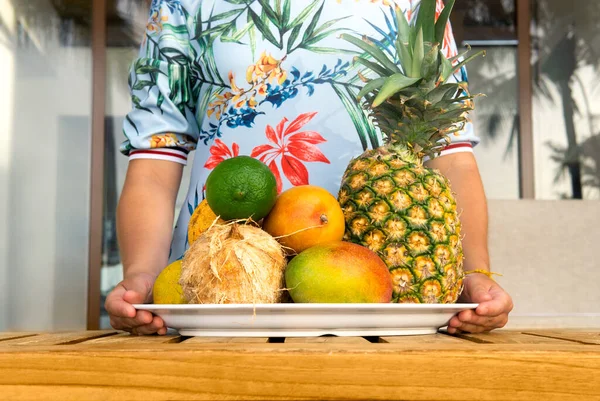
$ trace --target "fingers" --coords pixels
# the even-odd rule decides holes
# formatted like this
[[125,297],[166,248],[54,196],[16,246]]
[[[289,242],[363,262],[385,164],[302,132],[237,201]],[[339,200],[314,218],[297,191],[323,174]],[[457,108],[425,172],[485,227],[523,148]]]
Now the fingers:
[[459,322],[483,326],[489,325],[493,321],[496,316],[483,316],[478,314],[471,310],[467,310],[459,313],[458,318]]
[[143,293],[132,290],[127,290],[123,295],[123,300],[129,303],[130,304],[140,304],[145,302],[147,297],[148,297],[148,290]]
[[132,318],[136,316],[136,309],[129,303],[124,301],[123,296],[127,292],[125,288],[122,284],[118,284],[112,292],[108,295],[105,303],[105,307],[108,313],[112,316],[128,318]]
[[149,324],[153,321],[153,316],[150,312],[146,311],[137,311],[133,318],[125,318],[113,315],[111,318],[111,324],[114,328],[126,330],[126,329]]
[[166,334],[167,329],[164,325],[164,321],[159,317],[155,316],[149,324],[143,325],[138,326],[131,329],[132,334],[141,335],[150,335],[155,333],[162,334],[162,335]]
[[136,309],[131,305],[137,303],[143,303],[149,298],[152,284],[149,280],[141,279],[126,280],[119,283],[111,293],[107,297],[105,304],[106,309],[111,316],[126,318],[132,318],[136,316]]
[[494,316],[498,316],[504,313],[508,313],[512,310],[513,306],[512,300],[509,295],[505,292],[500,292],[494,296],[492,300],[486,302],[482,302],[476,309],[477,315]]
[[489,285],[486,285],[477,283],[472,286],[467,286],[466,288],[470,302],[476,303],[480,303],[492,300],[492,296],[489,293]]
[[450,320],[447,331],[452,334],[459,332],[480,333],[503,327],[505,326],[508,320],[508,313],[504,313],[498,316],[491,317],[489,316],[481,316],[477,315],[471,311],[471,315],[465,314],[455,316]]
[[106,309],[110,316],[110,323],[113,328],[128,331],[138,335],[158,333],[166,334],[166,327],[162,319],[154,316],[150,311],[137,310],[132,304],[147,302],[149,298],[152,287],[152,280],[141,277],[123,280],[108,296],[105,305]]

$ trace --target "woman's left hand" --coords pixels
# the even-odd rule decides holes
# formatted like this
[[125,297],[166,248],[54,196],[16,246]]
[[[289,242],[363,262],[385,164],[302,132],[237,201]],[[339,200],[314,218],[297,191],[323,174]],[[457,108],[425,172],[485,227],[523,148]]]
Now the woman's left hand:
[[484,274],[477,273],[467,275],[464,281],[464,289],[458,301],[462,303],[479,303],[478,307],[474,310],[466,310],[461,312],[450,320],[447,331],[452,334],[459,332],[480,333],[503,327],[505,326],[508,320],[508,315],[513,308],[513,301],[509,294],[492,279]]

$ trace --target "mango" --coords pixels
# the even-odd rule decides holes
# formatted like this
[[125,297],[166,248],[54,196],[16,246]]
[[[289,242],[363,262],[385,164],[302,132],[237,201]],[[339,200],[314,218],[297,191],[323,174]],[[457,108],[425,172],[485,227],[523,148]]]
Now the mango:
[[377,254],[365,247],[347,242],[337,241],[311,247],[302,252],[291,260],[286,268],[285,274],[286,286],[292,299],[296,303],[391,303],[393,286],[391,275],[387,267]]

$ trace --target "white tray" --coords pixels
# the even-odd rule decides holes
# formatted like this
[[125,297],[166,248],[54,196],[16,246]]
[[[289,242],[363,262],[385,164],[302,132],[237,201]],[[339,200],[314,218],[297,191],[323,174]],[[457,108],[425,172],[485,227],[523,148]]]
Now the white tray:
[[476,308],[477,304],[311,304],[226,304],[222,305],[210,304],[165,305],[153,304],[134,304],[137,309],[150,311],[163,319],[168,327],[176,329],[184,336],[266,337],[294,337],[327,335],[348,336],[379,336],[433,334],[440,328],[446,326],[453,316],[463,310]]

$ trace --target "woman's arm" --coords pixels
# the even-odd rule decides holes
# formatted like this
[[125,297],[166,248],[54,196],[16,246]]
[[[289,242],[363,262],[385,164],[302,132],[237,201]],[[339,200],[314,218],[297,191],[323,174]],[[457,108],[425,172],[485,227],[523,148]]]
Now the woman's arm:
[[139,273],[146,273],[156,276],[166,267],[168,260],[173,228],[175,203],[181,180],[183,168],[181,164],[166,161],[149,159],[137,159],[130,161],[125,182],[117,212],[117,226],[119,242],[124,268],[124,276]]
[[457,209],[460,217],[463,241],[464,265],[465,270],[484,270],[489,271],[488,236],[488,222],[487,201],[476,161],[472,153],[468,152],[462,152],[442,156],[427,162],[427,166],[439,170],[449,181],[457,203]]
[[[438,169],[449,181],[455,196],[462,226],[464,265],[465,271],[477,270],[490,271],[490,265],[488,249],[488,220],[487,203],[482,182],[475,158],[471,152],[461,152],[440,157],[427,162],[428,167]],[[512,298],[495,281],[485,274],[474,273],[467,275],[464,281],[464,289],[459,300],[461,302],[480,304],[475,311],[467,310],[460,313],[449,322],[448,331],[453,334],[458,331],[481,332],[503,327],[508,322],[508,315],[513,307]]]
[[124,268],[124,278],[108,296],[105,306],[110,316],[111,325],[116,329],[126,330],[136,334],[166,333],[163,320],[146,311],[138,311],[130,304],[150,302],[152,298],[152,287],[157,275],[167,266],[173,227],[175,201],[181,180],[183,165],[173,162],[149,159],[139,159],[130,161],[124,186],[117,212],[117,225],[119,242]]

